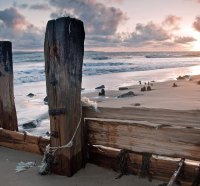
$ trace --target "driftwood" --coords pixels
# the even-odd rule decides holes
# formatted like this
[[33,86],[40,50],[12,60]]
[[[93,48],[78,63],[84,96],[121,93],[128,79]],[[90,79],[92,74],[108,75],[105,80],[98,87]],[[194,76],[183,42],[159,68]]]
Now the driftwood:
[[[49,107],[51,137],[51,146],[54,147],[65,145],[70,141],[75,131],[81,117],[81,92],[82,72],[82,68],[84,49],[84,41],[85,35],[83,23],[81,21],[67,17],[49,21],[46,29],[44,50],[45,52],[45,65],[46,79],[48,103]],[[71,176],[79,170],[82,166],[82,140],[81,127],[79,127],[71,148],[65,148],[57,151],[56,155],[56,164],[53,165],[53,172],[59,174],[69,176]]]
[[0,146],[6,147],[18,150],[30,152],[38,154],[43,154],[47,145],[51,142],[47,139],[40,137],[28,135],[29,134],[17,132],[4,129],[0,129]]
[[167,156],[172,157],[186,158],[194,160],[200,160],[200,128],[194,128],[172,127],[165,126],[157,124],[153,124],[148,122],[139,122],[117,120],[99,119],[86,119],[86,125],[88,132],[88,143],[95,145],[101,145],[116,148],[130,150],[137,152],[148,153]]
[[13,81],[13,70],[12,51],[12,43],[8,41],[0,41],[0,127],[5,129],[18,131],[18,127],[17,120],[15,105],[14,100]]

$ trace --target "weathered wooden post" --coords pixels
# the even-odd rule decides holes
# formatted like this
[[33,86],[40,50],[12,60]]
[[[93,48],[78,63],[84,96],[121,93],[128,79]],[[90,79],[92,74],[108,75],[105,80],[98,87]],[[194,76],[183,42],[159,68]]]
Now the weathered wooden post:
[[[82,67],[84,51],[84,43],[85,35],[83,23],[82,21],[68,17],[63,17],[58,19],[49,21],[46,28],[45,40],[44,47],[46,80],[48,101],[50,118],[51,142],[51,147],[61,146],[67,144],[71,139],[75,132],[81,116],[81,93],[82,71]],[[82,156],[81,127],[79,127],[75,136],[72,147],[60,149],[56,151],[55,156],[56,164],[53,164],[53,172],[62,175],[71,176],[79,170],[82,166]]]
[[12,51],[12,43],[8,41],[0,41],[0,127],[5,129],[18,131],[18,127],[17,120],[15,105],[14,100],[13,81],[13,70]]

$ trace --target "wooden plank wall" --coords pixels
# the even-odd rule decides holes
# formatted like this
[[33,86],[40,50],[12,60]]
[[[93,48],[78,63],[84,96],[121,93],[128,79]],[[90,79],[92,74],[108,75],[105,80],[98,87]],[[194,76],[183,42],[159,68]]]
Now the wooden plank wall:
[[[50,140],[39,137],[28,135],[24,133],[17,132],[1,129],[0,132],[0,146],[2,146],[18,150],[30,152],[38,154],[43,154],[45,148],[50,142]],[[119,167],[120,161],[119,159],[120,155],[120,149],[107,148],[99,146],[88,145],[87,149],[88,155],[88,160],[89,162],[109,169],[113,169],[115,171],[120,172],[120,165]],[[168,181],[176,168],[180,159],[174,159],[165,157],[160,158],[157,156],[151,156],[150,158],[148,171],[146,175],[149,179],[149,180],[154,179]],[[131,174],[138,175],[142,177],[141,169],[142,165],[143,154],[130,151],[127,151],[128,153],[127,170],[127,174]],[[197,167],[199,162],[192,162],[186,161],[184,167],[183,172],[180,177],[177,179],[181,182],[182,186],[187,186],[191,185],[191,183],[195,178],[198,173]]]
[[38,154],[43,154],[47,145],[50,144],[50,140],[41,137],[28,135],[26,133],[22,133],[14,131],[12,131],[4,129],[0,129],[0,146],[6,147],[18,150],[35,153]]
[[[189,111],[186,116],[182,111],[178,112],[177,117],[183,115],[187,122],[183,121],[183,126],[181,126],[181,118],[179,118],[180,121],[175,120],[173,121],[169,119],[168,124],[160,122],[159,118],[156,123],[155,121],[156,115],[146,114],[143,121],[141,113],[140,115],[138,110],[128,108],[126,113],[120,113],[123,109],[100,108],[97,112],[88,108],[84,108],[85,124],[85,140],[87,147],[88,161],[91,163],[120,172],[120,151],[125,148],[128,155],[127,164],[127,174],[134,174],[143,177],[142,168],[143,162],[145,155],[149,155],[148,169],[145,175],[150,179],[156,179],[166,181],[168,181],[176,169],[181,158],[186,158],[183,170],[177,180],[184,186],[189,186],[198,174],[198,169],[200,162],[200,129],[197,121],[199,117],[198,111]],[[49,144],[49,140],[37,137],[26,135],[22,133],[0,129],[0,145],[11,148],[37,153],[41,153],[46,145]],[[167,121],[167,115],[173,115],[173,111],[168,110],[166,114],[162,109],[160,112]],[[140,109],[141,112],[152,112],[145,109]],[[147,119],[151,115],[152,120]],[[111,118],[109,119],[101,119],[103,118]],[[138,120],[135,120],[136,115]],[[189,121],[188,125],[185,124]]]
[[143,160],[145,154],[151,155],[150,156],[147,175],[150,179],[156,179],[168,182],[170,178],[173,174],[177,167],[181,158],[187,158],[184,164],[184,167],[181,174],[177,180],[183,186],[189,186],[198,174],[200,162],[200,114],[200,110],[182,111],[177,111],[164,109],[132,108],[99,108],[95,110],[89,107],[83,107],[84,112],[87,138],[88,143],[89,161],[103,167],[109,168],[119,172],[120,168],[119,163],[120,151],[124,149],[128,150],[127,173],[139,175],[141,176]]
[[[140,177],[145,177],[149,179],[150,182],[152,179],[161,180],[165,182],[168,182],[170,178],[173,174],[177,167],[180,160],[181,159],[173,159],[165,157],[152,156],[150,157],[149,166],[146,176],[142,176],[142,171],[141,171],[143,155],[139,153],[131,152],[129,150],[128,154],[127,169],[127,174],[130,174],[137,175]],[[118,149],[107,148],[99,146],[88,146],[89,158],[89,162],[95,164],[108,169],[111,169],[115,171],[120,172],[120,159],[119,161],[120,150]],[[191,184],[197,175],[198,173],[197,166],[198,168],[199,162],[193,162],[186,160],[184,166],[183,170],[181,174],[178,178],[177,181],[182,184],[180,185],[183,186],[191,186]]]
[[198,129],[200,126],[200,110],[171,110],[167,109],[145,108],[124,107],[120,108],[106,108],[100,107],[96,110],[91,107],[83,107],[83,111],[85,119],[86,118],[93,118],[114,119],[124,120],[141,121],[146,121],[162,125],[177,126],[179,126],[189,128],[197,127]]
[[188,128],[182,127],[162,126],[146,122],[141,122],[131,121],[127,122],[120,120],[96,119],[85,119],[86,127],[88,131],[88,143],[94,145],[102,145],[108,147],[130,150],[135,152],[148,153],[173,157],[185,158],[195,160],[200,160],[200,128]]

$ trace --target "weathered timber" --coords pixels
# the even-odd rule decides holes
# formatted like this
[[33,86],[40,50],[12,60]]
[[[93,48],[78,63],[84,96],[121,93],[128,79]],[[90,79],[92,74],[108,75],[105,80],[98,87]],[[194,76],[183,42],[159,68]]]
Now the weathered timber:
[[[50,128],[51,132],[57,132],[58,136],[56,137],[51,136],[51,146],[54,147],[65,145],[70,141],[75,131],[81,116],[81,92],[82,72],[82,68],[84,49],[84,43],[85,35],[83,22],[79,20],[66,17],[65,17],[54,20],[50,20],[47,25],[45,37],[44,51],[45,59],[45,65],[46,81],[48,102],[50,113]],[[71,148],[65,148],[56,152],[55,157],[56,162],[53,166],[53,172],[62,175],[71,176],[79,170],[82,166],[82,140],[81,127],[79,127]]]
[[200,110],[173,110],[165,109],[145,108],[124,107],[120,108],[110,108],[98,107],[98,110],[96,111],[90,107],[83,107],[83,109],[84,117],[89,118],[99,118],[110,119],[129,120],[142,121],[146,121],[159,124],[175,126],[182,126],[190,128],[191,127],[199,127],[200,125]]
[[8,41],[0,41],[0,127],[5,129],[18,131],[17,117],[16,112],[14,100],[13,81],[13,70],[12,51],[12,43]]
[[[118,157],[120,153],[120,149],[107,148],[102,146],[94,146],[90,145],[89,147],[88,145],[89,162],[108,169],[111,169],[117,172],[120,172],[120,168],[118,160]],[[150,159],[149,169],[148,170],[149,174],[148,177],[152,179],[155,179],[163,181],[168,181],[173,173],[176,169],[180,161],[180,159],[176,159],[165,157],[160,157],[152,155]],[[197,161],[192,163],[188,160],[186,160],[184,166],[183,173],[182,171],[182,176],[177,176],[177,181],[181,183],[182,186],[191,186],[191,184],[196,175],[196,169],[198,165]],[[138,153],[129,151],[129,159],[127,162],[127,173],[129,174],[140,175],[143,155],[142,153]]]
[[88,133],[88,143],[94,145],[101,145],[109,147],[117,148],[122,149],[131,150],[135,152],[149,153],[158,155],[162,155],[171,157],[186,158],[193,160],[200,160],[200,128],[171,127],[158,125],[146,122],[138,122],[117,120],[101,119],[87,119],[85,120]]
[[[18,150],[30,152],[39,154],[43,154],[45,148],[50,142],[49,140],[41,137],[31,136],[25,133],[21,133],[2,129],[0,131],[0,146],[2,146]],[[120,172],[121,170],[119,162],[120,149],[109,148],[98,146],[94,146],[90,145],[87,147],[88,155],[88,161],[97,165]],[[168,181],[179,163],[180,159],[176,159],[165,157],[160,157],[152,155],[150,159],[150,164],[148,171],[149,175],[146,175],[153,179]],[[190,186],[192,181],[197,179],[198,173],[198,168],[199,162],[197,162],[186,160],[184,166],[182,174],[183,176],[178,177],[178,182],[179,180],[182,186]],[[129,174],[140,175],[141,171],[142,164],[143,154],[130,151],[127,151],[129,157],[127,162],[127,166],[126,173]]]
[[18,150],[30,152],[39,154],[43,154],[47,145],[50,143],[50,140],[41,137],[33,136],[29,135],[25,133],[15,132],[17,131],[12,131],[4,129],[0,129],[0,146],[2,146]]

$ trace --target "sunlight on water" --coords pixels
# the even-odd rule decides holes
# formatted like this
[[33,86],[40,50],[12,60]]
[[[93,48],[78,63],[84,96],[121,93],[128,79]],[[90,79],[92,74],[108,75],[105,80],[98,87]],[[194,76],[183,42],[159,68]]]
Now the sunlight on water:
[[191,75],[199,75],[200,73],[200,66],[192,66],[191,69]]

